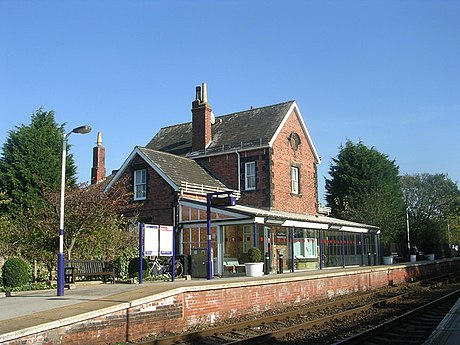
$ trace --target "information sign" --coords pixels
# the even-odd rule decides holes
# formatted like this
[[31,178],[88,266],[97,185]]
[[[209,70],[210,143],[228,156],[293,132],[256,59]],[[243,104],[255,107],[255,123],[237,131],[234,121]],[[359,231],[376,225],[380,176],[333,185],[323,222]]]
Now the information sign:
[[173,227],[171,226],[160,225],[160,256],[172,256],[173,254]]
[[147,256],[158,256],[159,250],[159,229],[158,225],[144,224],[144,255]]

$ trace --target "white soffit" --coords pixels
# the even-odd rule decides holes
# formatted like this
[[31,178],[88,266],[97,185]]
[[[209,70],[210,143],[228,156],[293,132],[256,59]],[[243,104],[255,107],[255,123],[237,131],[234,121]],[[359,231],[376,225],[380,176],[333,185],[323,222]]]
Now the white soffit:
[[328,229],[328,224],[317,223],[309,222],[298,221],[290,220],[286,220],[283,224],[283,226],[290,227],[304,228],[313,229]]

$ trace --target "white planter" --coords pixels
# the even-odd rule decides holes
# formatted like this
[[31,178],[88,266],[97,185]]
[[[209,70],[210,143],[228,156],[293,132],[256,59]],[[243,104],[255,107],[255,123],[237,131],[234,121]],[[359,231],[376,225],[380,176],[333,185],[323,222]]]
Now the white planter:
[[435,254],[427,254],[426,256],[428,261],[434,261],[435,259]]
[[245,263],[246,276],[255,277],[263,276],[264,274],[263,267],[264,263],[262,262],[256,262],[254,263]]
[[386,265],[392,265],[393,263],[393,256],[383,256],[383,264]]
[[416,262],[417,256],[418,255],[410,255],[410,262]]

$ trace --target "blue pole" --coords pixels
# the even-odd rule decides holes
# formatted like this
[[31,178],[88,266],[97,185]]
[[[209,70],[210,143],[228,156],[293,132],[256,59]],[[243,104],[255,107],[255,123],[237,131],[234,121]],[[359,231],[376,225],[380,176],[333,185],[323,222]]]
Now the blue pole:
[[139,284],[142,284],[143,276],[143,223],[139,223]]
[[346,232],[342,231],[342,268],[346,267],[345,266],[345,238],[344,233]]
[[364,237],[362,233],[361,234],[361,266],[364,266]]
[[175,280],[175,259],[176,253],[175,244],[176,228],[177,227],[173,226],[173,231],[172,248],[172,272],[171,276],[172,278],[172,282],[176,281]]
[[295,270],[294,257],[295,259],[294,250],[294,233],[295,229],[294,225],[291,229],[291,272],[294,272]]
[[253,245],[254,247],[258,247],[257,234],[257,223],[254,223],[253,230]]
[[323,266],[323,231],[324,230],[320,229],[319,240],[320,241],[319,246],[320,251],[319,254],[320,258],[319,263],[319,269],[322,270]]
[[212,246],[211,225],[211,201],[213,194],[208,192],[207,197],[207,280],[211,280],[213,275],[212,272]]

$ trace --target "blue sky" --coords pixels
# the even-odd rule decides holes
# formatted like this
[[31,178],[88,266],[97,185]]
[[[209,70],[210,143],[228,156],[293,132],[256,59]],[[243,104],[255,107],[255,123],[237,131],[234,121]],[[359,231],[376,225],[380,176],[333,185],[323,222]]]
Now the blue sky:
[[208,98],[216,116],[296,99],[322,162],[318,168],[320,196],[324,194],[324,181],[331,162],[347,139],[374,147],[399,165],[401,174],[428,173],[447,173],[452,180],[460,181],[460,146],[459,142],[460,116],[460,1],[339,1],[204,1],[37,1],[1,0],[0,8],[0,144],[4,143],[10,130],[21,124],[29,124],[32,113],[40,107],[55,111],[57,123],[65,123],[68,130],[83,124],[90,124],[94,131],[88,135],[72,135],[69,139],[81,182],[90,180],[91,156],[98,130],[102,132],[108,171],[119,168],[136,145],[145,146],[161,127],[191,121],[191,103],[195,96],[195,86],[207,82]]

